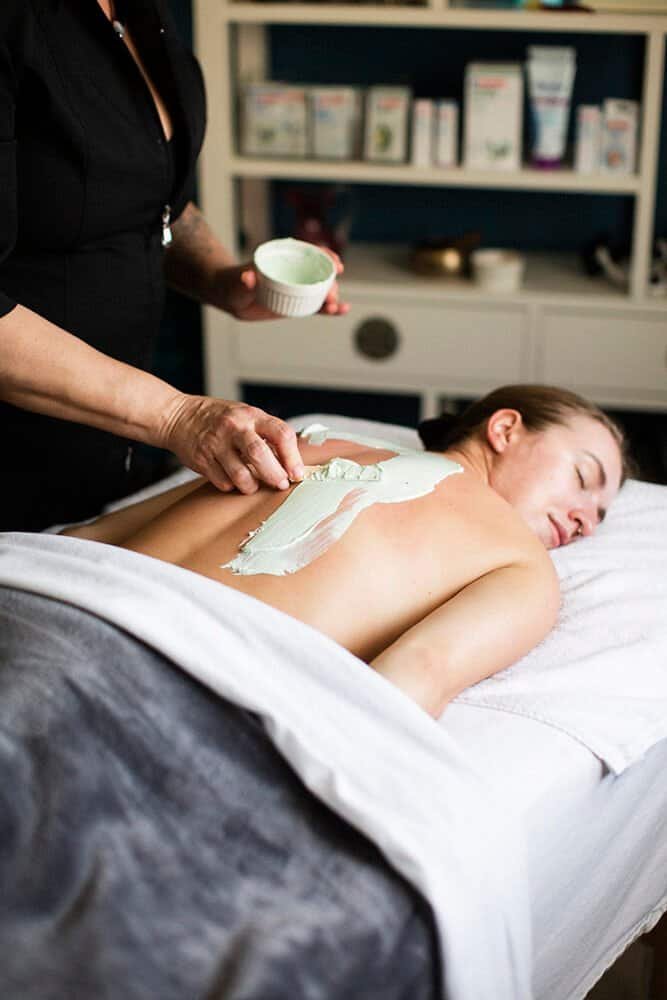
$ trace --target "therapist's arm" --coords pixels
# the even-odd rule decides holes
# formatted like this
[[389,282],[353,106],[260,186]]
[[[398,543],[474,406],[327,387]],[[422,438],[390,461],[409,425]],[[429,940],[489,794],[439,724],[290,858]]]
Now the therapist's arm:
[[[165,275],[169,286],[202,302],[219,308],[243,320],[264,320],[277,318],[275,314],[258,303],[255,298],[257,277],[252,264],[239,265],[218,239],[202,214],[193,202],[189,202],[171,228],[173,241],[164,256]],[[338,300],[338,285],[334,282],[321,311],[330,315],[345,314],[350,307]],[[335,262],[338,273],[342,273],[343,267],[337,255],[329,251]]]
[[218,399],[184,394],[155,376],[107,356],[31,310],[19,305],[0,318],[0,399],[21,408],[80,423],[172,451],[185,464],[225,491],[235,487],[246,493],[255,492],[259,480],[280,488],[287,488],[287,479],[301,479],[302,468],[294,431],[283,422],[254,407]]

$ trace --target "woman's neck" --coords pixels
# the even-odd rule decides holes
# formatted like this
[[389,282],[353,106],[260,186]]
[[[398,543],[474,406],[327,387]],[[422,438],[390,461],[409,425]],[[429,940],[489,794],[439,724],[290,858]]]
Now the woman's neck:
[[489,455],[483,444],[476,439],[472,438],[467,440],[456,447],[448,448],[443,454],[449,459],[457,462],[476,474],[485,484],[489,485],[490,473],[490,466]]

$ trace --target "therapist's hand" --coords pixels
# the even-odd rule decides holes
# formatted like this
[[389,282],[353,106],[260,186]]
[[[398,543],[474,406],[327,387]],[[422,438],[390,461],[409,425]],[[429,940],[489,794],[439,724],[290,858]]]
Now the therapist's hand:
[[171,451],[187,466],[205,477],[221,491],[237,490],[246,494],[254,493],[262,482],[278,489],[287,489],[290,482],[299,482],[303,477],[303,464],[298,450],[295,432],[287,424],[259,409],[245,404],[208,397],[181,394],[165,417],[161,438],[161,446]]
[[[225,268],[220,277],[222,292],[223,308],[238,319],[252,321],[282,318],[257,302],[256,293],[258,278],[252,263],[244,265]],[[339,287],[336,280],[332,286],[320,311],[323,315],[345,315],[349,310],[349,304],[339,300]],[[321,249],[333,259],[337,275],[342,274],[344,267],[338,255],[323,246]]]
[[[237,265],[233,256],[221,243],[195,204],[190,201],[172,225],[173,242],[164,256],[165,275],[170,286],[204,303],[217,307],[241,320],[264,320],[282,318],[259,304],[256,299],[257,275],[252,264]],[[320,311],[326,315],[345,315],[349,310],[349,305],[339,301],[338,284],[334,283]],[[337,275],[343,274],[343,265],[338,255],[326,247],[321,247],[334,261]]]

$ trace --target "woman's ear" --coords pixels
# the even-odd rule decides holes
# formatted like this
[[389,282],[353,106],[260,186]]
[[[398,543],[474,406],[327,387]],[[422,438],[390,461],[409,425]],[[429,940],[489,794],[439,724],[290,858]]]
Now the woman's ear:
[[495,411],[488,419],[486,426],[486,441],[495,453],[501,454],[513,443],[519,439],[524,428],[521,414],[518,410],[506,408]]

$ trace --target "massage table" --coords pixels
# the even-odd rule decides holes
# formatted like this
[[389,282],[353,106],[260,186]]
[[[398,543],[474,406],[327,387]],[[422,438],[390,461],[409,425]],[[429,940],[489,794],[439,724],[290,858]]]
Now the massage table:
[[[637,691],[594,719],[573,719],[562,677],[555,686],[538,653],[532,675],[519,665],[463,693],[435,724],[374,673],[364,673],[356,706],[357,663],[333,642],[225,587],[231,605],[223,650],[248,650],[238,676],[214,669],[221,642],[206,647],[206,621],[197,629],[198,612],[216,614],[217,584],[156,561],[71,537],[0,535],[0,622],[13,623],[14,641],[0,642],[0,677],[15,678],[0,695],[12,709],[0,722],[0,747],[15,782],[24,781],[30,804],[10,812],[20,833],[4,830],[5,866],[29,867],[41,825],[47,831],[58,809],[47,793],[59,787],[71,810],[73,847],[61,825],[50,836],[63,857],[42,857],[21,914],[19,882],[12,882],[13,913],[0,920],[0,948],[13,957],[0,988],[3,997],[91,996],[106,982],[111,996],[256,998],[311,997],[407,998],[581,1000],[628,945],[649,930],[658,941],[667,904],[667,696],[664,587],[656,575],[646,581],[659,616],[641,627],[651,641],[644,651],[635,635]],[[653,567],[667,565],[667,488],[629,482],[600,530],[618,530],[615,507],[628,519],[654,511],[658,528],[650,540]],[[131,799],[133,848],[129,861],[126,842],[94,852],[99,815],[87,824],[86,803],[97,794],[120,831],[131,804],[114,802],[120,785]],[[415,445],[414,431],[313,413],[293,423],[316,423]],[[211,915],[210,891],[219,876],[222,894],[234,886],[228,914],[233,940],[222,945],[221,914]],[[264,696],[246,686],[256,658],[258,680],[271,650],[278,656],[287,651]],[[227,800],[232,785],[237,796],[219,821],[236,827],[234,837],[215,842],[216,794]],[[76,837],[91,857],[74,900],[68,874],[77,863]],[[404,788],[399,757],[392,770],[381,770],[399,741],[407,743]],[[594,594],[596,583],[564,564],[575,591]],[[103,886],[105,850],[115,858],[105,877],[118,879],[117,897]],[[40,777],[46,747],[53,746],[56,773]],[[83,669],[89,681],[73,708],[70,695]],[[164,609],[163,628],[151,626],[151,601]],[[656,647],[663,679],[651,697]],[[52,686],[53,660],[65,675],[60,688]],[[104,690],[110,683],[121,683],[123,703]],[[192,475],[185,469],[161,486],[174,485]],[[219,860],[221,850],[235,851],[235,865]],[[26,956],[37,950],[45,959],[30,968]],[[136,834],[145,803],[147,833]],[[107,710],[96,721],[96,691]],[[121,924],[121,936],[109,930],[109,917]],[[172,909],[182,899],[182,928]],[[619,736],[609,735],[609,720],[617,719]],[[282,872],[300,869],[291,886]],[[30,636],[24,655],[17,637]],[[268,905],[273,883],[279,904]],[[37,688],[20,687],[33,675]],[[160,816],[170,839],[162,842]],[[592,681],[582,697],[596,694]]]

